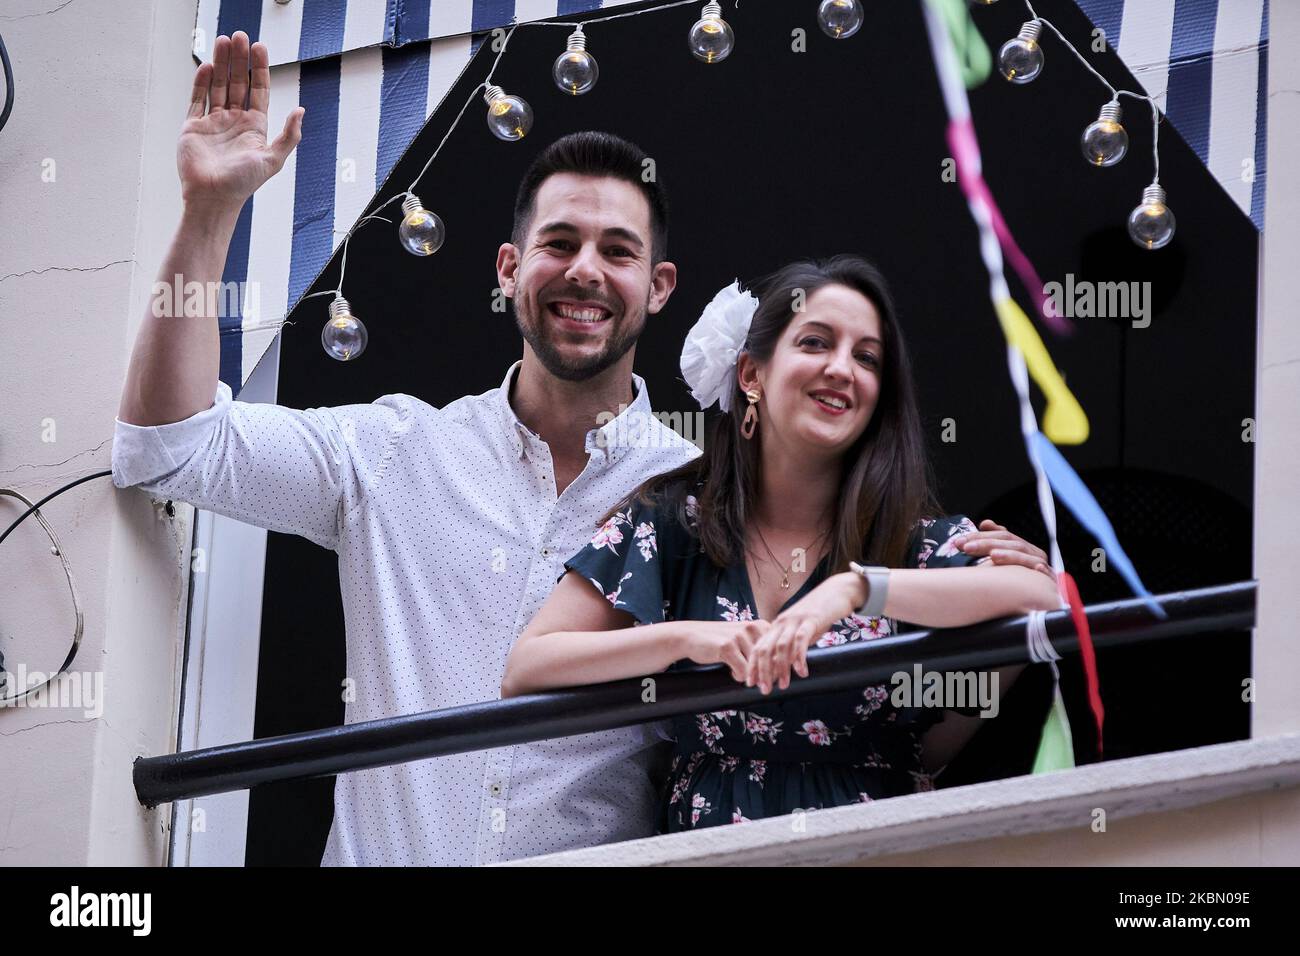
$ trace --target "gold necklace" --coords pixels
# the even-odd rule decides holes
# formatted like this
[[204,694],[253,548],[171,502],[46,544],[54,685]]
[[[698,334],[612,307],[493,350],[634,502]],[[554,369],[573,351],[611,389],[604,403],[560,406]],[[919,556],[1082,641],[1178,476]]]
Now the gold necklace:
[[[792,561],[790,568],[785,566],[777,559],[767,543],[759,526],[756,523],[754,526],[764,547],[775,564],[782,569],[782,576],[781,585],[782,589],[789,589],[789,574],[792,568],[794,562]],[[827,530],[817,537],[813,543],[815,544],[825,537],[828,532]],[[806,554],[808,549],[804,549]]]

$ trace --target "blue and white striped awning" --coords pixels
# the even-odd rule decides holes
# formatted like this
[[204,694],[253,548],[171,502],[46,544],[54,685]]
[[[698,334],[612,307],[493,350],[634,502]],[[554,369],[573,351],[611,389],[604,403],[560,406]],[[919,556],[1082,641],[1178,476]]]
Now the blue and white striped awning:
[[[303,139],[282,170],[251,198],[241,214],[222,279],[259,290],[243,304],[242,313],[223,318],[221,377],[237,393],[271,344],[282,321],[310,285],[472,57],[486,31],[518,22],[574,15],[635,0],[327,0],[200,0],[193,42],[196,58],[209,59],[213,37],[242,30],[268,46],[272,66],[270,130],[278,132],[291,109],[307,106]],[[1215,177],[1259,229],[1263,225],[1268,0],[1074,0],[1105,37]]]
[[1148,95],[1154,97],[1166,116],[1237,205],[1251,218],[1257,229],[1263,229],[1267,72],[1268,0],[1075,0],[1121,58]]
[[271,66],[305,62],[378,45],[397,47],[415,42],[487,31],[512,24],[580,13],[632,2],[636,0],[532,0],[200,0],[194,38],[194,55],[205,60],[214,36],[242,29],[268,46]]
[[213,38],[240,30],[267,45],[272,65],[269,130],[278,132],[290,110],[305,105],[304,137],[279,174],[266,183],[244,206],[235,232],[222,280],[258,290],[241,304],[240,313],[222,318],[221,378],[237,393],[270,346],[284,318],[313,281],[476,51],[485,31],[519,22],[577,14],[634,0],[368,0],[201,0],[193,39],[195,57],[210,60]]

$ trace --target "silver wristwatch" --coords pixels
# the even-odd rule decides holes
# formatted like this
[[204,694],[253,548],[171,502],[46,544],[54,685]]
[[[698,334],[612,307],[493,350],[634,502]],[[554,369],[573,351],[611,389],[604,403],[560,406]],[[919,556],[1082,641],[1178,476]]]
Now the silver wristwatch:
[[859,617],[874,618],[883,616],[890,576],[890,569],[883,566],[865,566],[850,561],[849,566],[852,571],[864,577],[868,583],[868,596],[865,604],[856,612]]

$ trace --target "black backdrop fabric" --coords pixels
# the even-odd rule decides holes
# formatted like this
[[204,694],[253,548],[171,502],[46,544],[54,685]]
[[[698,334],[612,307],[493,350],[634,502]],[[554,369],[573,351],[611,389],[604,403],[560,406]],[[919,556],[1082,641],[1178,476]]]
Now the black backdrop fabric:
[[[653,156],[673,207],[668,255],[679,267],[678,288],[641,337],[635,363],[659,412],[695,412],[677,365],[684,335],[719,287],[803,257],[855,252],[873,259],[889,276],[916,367],[924,421],[946,510],[996,520],[1045,547],[1002,336],[991,305],[976,232],[958,184],[943,179],[946,122],[918,0],[871,4],[859,35],[835,42],[817,30],[814,3],[748,2],[726,15],[738,34],[733,55],[710,67],[690,57],[684,38],[698,11],[690,6],[591,27],[588,46],[602,67],[598,86],[581,98],[556,90],[548,73],[568,31],[558,27],[520,27],[493,80],[531,102],[535,128],[518,144],[492,138],[476,100],[416,190],[447,226],[446,245],[429,259],[406,255],[389,223],[369,222],[351,240],[344,292],[371,332],[368,350],[355,363],[335,363],[318,344],[327,298],[306,299],[294,309],[283,335],[278,401],[296,408],[372,401],[384,393],[407,392],[437,406],[496,387],[523,347],[512,314],[492,311],[497,247],[509,238],[514,191],[528,163],[546,144],[571,131],[600,128],[630,138]],[[1092,425],[1087,443],[1061,450],[1098,497],[1148,586],[1156,593],[1250,578],[1254,444],[1242,440],[1243,420],[1254,415],[1257,232],[1168,123],[1161,125],[1161,177],[1179,225],[1171,246],[1149,253],[1131,244],[1123,224],[1151,177],[1151,114],[1125,100],[1130,155],[1110,170],[1087,166],[1077,140],[1106,98],[1104,89],[1051,38],[1043,75],[1022,88],[994,76],[969,94],[988,181],[1011,227],[1045,281],[1151,282],[1151,326],[1133,329],[1127,319],[1079,318],[1069,339],[1041,333]],[[1109,759],[1245,738],[1250,728],[1240,682],[1250,674],[1249,631],[1098,653]],[[301,539],[269,534],[255,732],[260,737],[341,724],[345,656],[336,556]],[[259,787],[250,796],[248,864],[318,864],[332,816],[332,778]],[[1037,666],[1016,683],[1001,711],[939,780],[943,787],[1027,772],[1051,690],[1046,668]],[[487,43],[401,160],[372,206],[407,187],[495,56]],[[1118,573],[1092,571],[1094,541],[1058,502],[1063,557],[1087,604],[1131,596]],[[1098,759],[1078,661],[1066,660],[1061,673],[1080,763]],[[1019,30],[1022,10],[1005,3],[972,13],[992,50]],[[1040,0],[1038,10],[1082,46],[1092,26],[1069,0]],[[1108,51],[1091,60],[1117,86],[1140,89],[1118,58]],[[310,291],[334,288],[339,266],[337,253]],[[791,50],[796,28],[807,31],[807,52]],[[955,421],[956,442],[940,441],[947,419]],[[1009,274],[1013,294],[1032,312],[1023,289]]]

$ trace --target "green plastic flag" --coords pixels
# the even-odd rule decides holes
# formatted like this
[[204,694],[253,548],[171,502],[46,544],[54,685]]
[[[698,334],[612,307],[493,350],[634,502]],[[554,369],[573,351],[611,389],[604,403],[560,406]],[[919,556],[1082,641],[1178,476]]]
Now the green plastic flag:
[[966,89],[972,89],[982,84],[990,75],[992,67],[992,57],[989,49],[973,20],[966,0],[931,0],[932,5],[946,21],[947,30]]
[[1069,720],[1061,693],[1058,682],[1054,689],[1054,703],[1044,726],[1033,768],[1031,772],[1037,774],[1072,768],[1075,764]]

